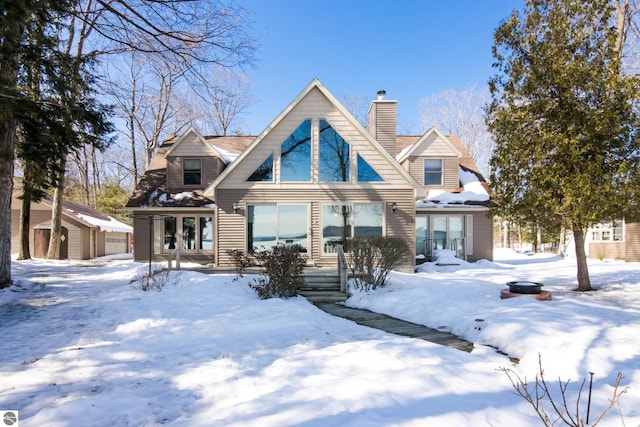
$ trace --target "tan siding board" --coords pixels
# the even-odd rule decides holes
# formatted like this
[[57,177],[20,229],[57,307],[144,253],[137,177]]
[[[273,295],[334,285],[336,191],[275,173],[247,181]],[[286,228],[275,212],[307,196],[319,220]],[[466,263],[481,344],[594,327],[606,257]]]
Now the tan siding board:
[[634,220],[628,220],[625,225],[626,228],[625,231],[626,255],[625,259],[629,262],[640,262],[640,222],[636,219]]
[[185,137],[178,146],[174,148],[171,152],[171,157],[199,157],[214,156],[215,152],[209,147],[204,144],[201,140],[191,133]]
[[429,188],[457,188],[460,186],[459,177],[459,165],[457,157],[445,157],[421,156],[415,157],[413,156],[409,158],[409,172],[414,179],[420,184],[424,184],[424,159],[443,159],[443,186],[429,186]]
[[[217,157],[177,157],[171,156],[167,158],[167,187],[168,191],[187,191],[200,188],[204,188],[214,181],[221,172],[224,166],[223,161]],[[200,158],[202,161],[202,185],[188,186],[183,185],[183,178],[182,163],[185,158]]]
[[473,212],[473,254],[468,257],[468,261],[476,261],[482,259],[493,260],[493,220],[484,212]]
[[589,242],[589,258],[593,259],[604,258],[623,260],[626,258],[625,242]]

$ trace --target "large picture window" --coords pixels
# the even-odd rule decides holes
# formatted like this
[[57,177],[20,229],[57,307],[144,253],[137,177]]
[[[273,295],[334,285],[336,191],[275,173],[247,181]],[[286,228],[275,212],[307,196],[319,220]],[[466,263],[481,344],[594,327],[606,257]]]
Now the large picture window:
[[341,204],[339,205],[324,205],[322,211],[322,217],[323,251],[326,253],[334,253],[336,245],[341,245],[348,239],[352,237],[383,236],[384,210],[384,204]]
[[183,159],[183,185],[201,185],[201,178],[202,174],[201,159]]
[[320,120],[319,125],[319,178],[320,182],[350,182],[350,146],[331,126],[326,120]]
[[269,249],[277,244],[298,245],[301,252],[308,252],[308,220],[307,205],[283,204],[260,204],[247,206],[247,232],[248,240],[247,245],[249,251],[257,251]]

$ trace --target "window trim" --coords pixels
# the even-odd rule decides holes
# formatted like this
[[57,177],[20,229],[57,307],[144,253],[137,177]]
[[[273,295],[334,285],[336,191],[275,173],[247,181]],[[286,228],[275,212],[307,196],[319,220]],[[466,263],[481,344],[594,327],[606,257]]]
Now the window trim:
[[[172,215],[163,219],[161,232],[161,254],[168,254],[169,250],[165,245],[166,237],[166,220],[171,219],[175,220],[175,249],[172,249],[174,252],[178,250],[178,246],[180,246],[180,252],[186,254],[198,254],[213,255],[216,247],[216,236],[215,216],[213,212],[209,213],[185,213]],[[195,219],[195,230],[194,249],[186,249],[182,248],[183,219],[187,217]],[[201,229],[200,231],[201,218],[211,218],[212,229],[213,233],[212,238],[212,249],[200,249],[201,243]]]
[[325,206],[347,206],[351,207],[349,220],[350,232],[349,234],[350,238],[354,238],[356,229],[355,218],[355,206],[377,206],[381,208],[382,217],[381,218],[381,230],[382,236],[386,236],[387,232],[386,227],[387,222],[386,217],[387,214],[386,209],[386,203],[382,201],[378,202],[325,202],[320,204],[320,222],[318,231],[320,240],[320,256],[329,255],[335,255],[335,252],[331,252],[325,251],[324,234],[323,234],[325,219]]
[[[444,186],[444,158],[423,158],[423,186]],[[440,181],[438,184],[432,183],[427,184],[427,169],[426,165],[427,161],[440,161],[440,172],[439,170]],[[435,174],[435,172],[430,172],[431,174]]]
[[[182,158],[182,182],[183,186],[190,186],[197,187],[202,186],[203,170],[203,162],[202,158]],[[195,173],[197,169],[191,169],[187,170],[184,163],[188,161],[198,161],[200,165],[199,169],[197,171],[199,174],[199,183],[195,184],[190,183],[186,183],[186,174],[188,170],[191,173]]]
[[[248,201],[246,202],[247,215],[245,218],[245,247],[248,253],[254,252],[254,248],[249,246],[250,241],[249,228],[249,214],[248,214],[250,207],[261,206],[275,206],[275,240],[276,244],[286,244],[286,241],[282,241],[280,238],[280,206],[304,206],[306,209],[306,252],[302,253],[311,253],[312,247],[312,232],[310,232],[311,222],[311,203],[306,203],[302,202],[298,203],[294,202],[258,202],[256,203]],[[265,247],[265,249],[271,249],[266,247]]]

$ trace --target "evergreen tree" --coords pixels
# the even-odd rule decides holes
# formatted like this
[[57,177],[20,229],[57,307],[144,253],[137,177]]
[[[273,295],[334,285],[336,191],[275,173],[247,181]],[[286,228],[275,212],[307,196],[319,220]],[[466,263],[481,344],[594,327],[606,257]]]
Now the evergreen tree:
[[514,13],[499,26],[494,35],[493,53],[499,73],[490,80],[491,102],[488,106],[486,121],[496,141],[496,148],[492,161],[491,183],[500,202],[499,213],[509,219],[540,218],[548,222],[569,225],[573,233],[576,251],[579,290],[591,290],[584,245],[587,228],[593,224],[621,217],[634,199],[640,156],[638,144],[638,118],[633,106],[638,99],[638,79],[634,76],[625,76],[621,70],[621,40],[627,29],[616,27],[616,22],[630,22],[616,19],[614,6],[607,0],[527,0],[523,14]]

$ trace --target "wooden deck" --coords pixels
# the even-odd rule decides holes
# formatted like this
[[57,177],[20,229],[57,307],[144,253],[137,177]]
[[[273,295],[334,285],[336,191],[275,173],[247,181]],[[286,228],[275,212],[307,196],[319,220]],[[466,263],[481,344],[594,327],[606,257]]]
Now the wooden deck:
[[474,347],[472,343],[462,339],[452,334],[398,319],[382,314],[377,313],[367,310],[348,307],[341,304],[329,303],[315,303],[317,307],[330,314],[339,317],[345,318],[359,324],[381,330],[398,335],[421,339],[437,344],[442,345],[466,352],[471,352]]

